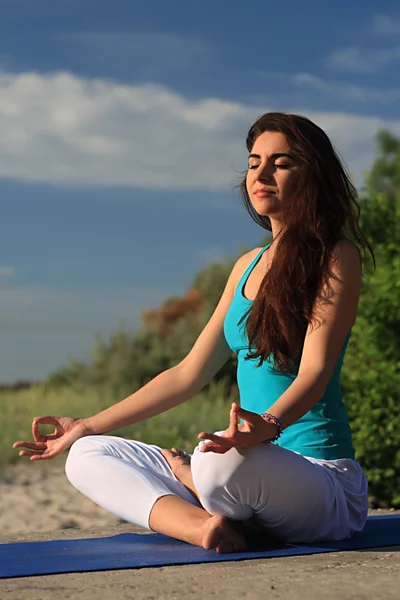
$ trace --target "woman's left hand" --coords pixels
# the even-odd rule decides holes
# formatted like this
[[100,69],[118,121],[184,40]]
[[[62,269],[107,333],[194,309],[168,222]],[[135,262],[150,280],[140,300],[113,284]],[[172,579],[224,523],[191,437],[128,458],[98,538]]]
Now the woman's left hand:
[[[276,434],[277,430],[275,425],[264,420],[259,414],[242,409],[234,402],[230,411],[230,416],[229,427],[220,435],[205,432],[199,433],[198,438],[202,440],[210,440],[206,443],[201,445],[200,452],[207,452],[224,453],[233,448],[256,445],[274,437]],[[243,419],[243,423],[238,423],[239,418]]]

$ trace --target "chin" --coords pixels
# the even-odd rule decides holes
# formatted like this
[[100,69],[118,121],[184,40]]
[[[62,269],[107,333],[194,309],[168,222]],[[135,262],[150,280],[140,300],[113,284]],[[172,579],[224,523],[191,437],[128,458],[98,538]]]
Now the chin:
[[280,212],[276,207],[263,203],[255,202],[257,203],[252,203],[252,205],[257,214],[261,216],[272,217],[276,218],[279,214]]

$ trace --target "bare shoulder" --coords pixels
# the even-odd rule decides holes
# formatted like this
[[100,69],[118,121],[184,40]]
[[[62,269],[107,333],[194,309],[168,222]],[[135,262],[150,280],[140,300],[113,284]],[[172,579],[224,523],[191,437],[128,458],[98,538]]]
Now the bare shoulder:
[[338,240],[334,247],[334,252],[339,255],[348,256],[359,256],[359,250],[355,243],[350,240],[346,238],[341,238],[343,239]]
[[224,332],[224,324],[225,318],[231,304],[235,289],[243,273],[260,250],[257,248],[244,254],[238,258],[232,269],[220,299],[213,313],[188,354],[176,367],[184,378],[185,384],[191,394],[198,393],[214,376],[231,355],[232,351],[226,340]]
[[264,247],[258,247],[251,250],[240,256],[236,262],[232,271],[232,275],[235,283],[237,284],[244,273],[251,263],[263,248]]
[[347,273],[351,273],[354,275],[361,270],[361,258],[359,249],[351,240],[345,239],[340,239],[334,246],[331,257],[333,268],[343,274]]
[[242,261],[245,265],[246,261],[249,265],[252,259],[253,260],[262,249],[263,251],[263,247],[257,247],[253,249],[240,256],[240,257],[237,262]]
[[334,296],[346,296],[348,303],[351,304],[353,300],[355,305],[358,301],[361,288],[362,274],[362,267],[361,258],[359,250],[355,244],[349,240],[345,239],[341,239],[335,245],[332,250],[329,263],[329,277],[325,277],[322,286],[320,299],[323,301],[330,300]]

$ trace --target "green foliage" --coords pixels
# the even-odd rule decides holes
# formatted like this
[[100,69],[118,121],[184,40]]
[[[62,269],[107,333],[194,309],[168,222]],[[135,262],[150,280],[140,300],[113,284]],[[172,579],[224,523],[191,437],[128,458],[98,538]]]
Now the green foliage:
[[[47,386],[53,389],[65,385],[76,390],[87,389],[87,387],[100,388],[106,387],[116,394],[127,395],[138,389],[161,372],[179,363],[189,352],[210,317],[221,295],[234,262],[231,258],[226,264],[221,263],[207,267],[196,276],[191,288],[198,291],[203,301],[201,308],[195,312],[188,310],[174,325],[167,337],[164,340],[155,327],[144,324],[133,334],[122,326],[105,341],[101,335],[96,335],[96,342],[91,353],[91,362],[87,364],[73,361],[52,373],[47,381]],[[234,362],[226,364],[216,377],[217,381],[226,377],[234,380],[235,374]]]
[[[32,439],[30,428],[33,417],[40,415],[71,415],[82,418],[95,414],[110,406],[121,399],[105,388],[101,390],[86,389],[79,392],[67,388],[59,389],[55,392],[44,386],[38,386],[29,390],[18,392],[0,392],[0,408],[1,422],[8,426],[2,428],[2,434],[0,438],[0,464],[19,461],[18,451],[12,448],[12,444],[17,440]],[[238,400],[237,391],[229,389],[225,382],[211,382],[208,389],[182,405],[146,421],[118,430],[114,434],[167,448],[176,446],[190,453],[198,442],[197,435],[202,431],[226,429],[229,418],[230,401]],[[46,432],[51,433],[52,428],[48,427]]]
[[377,266],[376,272],[369,268],[366,272],[363,283],[357,320],[345,358],[342,381],[347,406],[352,426],[358,459],[367,473],[371,495],[376,498],[376,502],[396,506],[400,504],[400,282],[400,141],[386,132],[381,132],[378,137],[380,152],[367,178],[366,186],[363,192],[360,226],[374,249]]

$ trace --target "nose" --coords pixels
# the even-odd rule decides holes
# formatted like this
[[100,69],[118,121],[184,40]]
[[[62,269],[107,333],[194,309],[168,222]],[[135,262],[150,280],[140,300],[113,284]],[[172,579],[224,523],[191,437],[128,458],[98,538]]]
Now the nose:
[[267,160],[265,163],[261,163],[255,173],[257,182],[258,181],[268,183],[273,183],[275,182],[273,170],[273,165],[271,165]]

